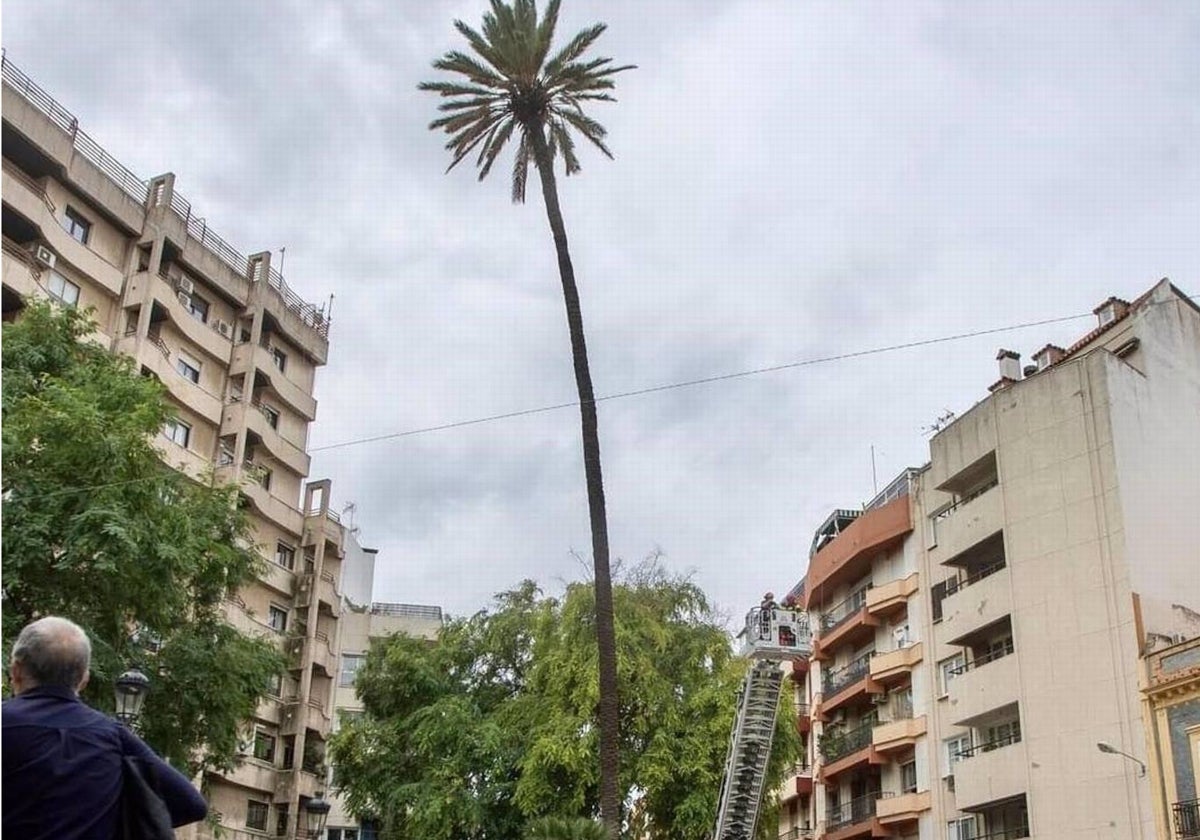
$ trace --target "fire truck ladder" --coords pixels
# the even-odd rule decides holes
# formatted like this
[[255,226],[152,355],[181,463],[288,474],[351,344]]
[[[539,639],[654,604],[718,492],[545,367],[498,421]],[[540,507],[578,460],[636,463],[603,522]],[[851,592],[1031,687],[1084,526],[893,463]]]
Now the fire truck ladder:
[[747,617],[743,653],[753,660],[741,688],[724,773],[714,840],[753,840],[770,756],[783,676],[782,661],[806,657],[811,653],[811,638],[805,614],[789,610],[769,609],[765,618],[761,609],[754,609]]

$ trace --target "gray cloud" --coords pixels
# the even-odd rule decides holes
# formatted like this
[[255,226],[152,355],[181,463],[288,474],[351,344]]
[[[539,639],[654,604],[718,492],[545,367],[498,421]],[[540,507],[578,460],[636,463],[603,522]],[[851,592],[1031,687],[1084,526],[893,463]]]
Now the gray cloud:
[[[610,130],[616,162],[588,154],[581,176],[559,181],[600,395],[1089,310],[1110,294],[1133,296],[1165,274],[1193,293],[1200,270],[1200,109],[1193,91],[1200,72],[1200,12],[1186,4],[1152,2],[839,4],[579,2],[564,9],[563,31],[607,19],[600,52],[640,66],[619,80],[619,104],[595,110]],[[335,294],[330,364],[319,374],[314,446],[574,400],[574,389],[554,255],[539,198],[511,207],[505,170],[481,185],[467,169],[446,174],[441,139],[425,130],[437,102],[415,90],[435,56],[457,44],[450,20],[478,21],[482,2],[388,3],[165,4],[128,0],[93,9],[57,0],[13,0],[4,8],[7,55],[80,116],[86,130],[142,176],[173,169],[180,189],[219,232],[246,252],[287,247],[287,280],[313,301]],[[968,408],[993,380],[997,345],[1030,352],[1050,340],[1065,345],[1089,326],[1085,320],[602,403],[601,430],[614,553],[633,560],[658,546],[732,613],[802,574],[811,533],[832,507],[857,504],[872,495],[871,445],[880,484],[927,456],[922,432],[945,408]],[[314,476],[332,476],[337,498],[356,501],[364,541],[381,549],[379,599],[441,603],[461,614],[526,575],[551,583],[588,575],[571,553],[590,549],[576,409],[568,409],[314,455]]]

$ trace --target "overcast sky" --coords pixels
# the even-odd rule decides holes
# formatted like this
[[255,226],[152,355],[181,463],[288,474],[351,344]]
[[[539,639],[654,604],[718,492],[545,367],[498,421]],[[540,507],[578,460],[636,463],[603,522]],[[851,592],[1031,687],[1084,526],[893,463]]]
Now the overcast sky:
[[[943,411],[968,409],[997,377],[996,349],[1009,346],[1027,357],[1050,340],[1065,345],[1092,327],[1091,309],[1111,294],[1130,299],[1166,275],[1190,295],[1200,291],[1200,5],[1188,2],[722,2],[565,0],[560,38],[598,19],[610,25],[596,52],[640,67],[619,77],[618,102],[592,110],[609,130],[615,161],[584,151],[582,175],[559,181],[598,395],[1082,313],[1079,320],[607,401],[599,410],[612,554],[632,562],[658,549],[732,615],[756,603],[764,589],[785,590],[804,573],[811,534],[832,508],[858,506],[873,495],[872,445],[879,486],[928,457],[927,429]],[[319,372],[311,448],[574,401],[568,337],[551,237],[537,190],[524,207],[510,204],[506,165],[481,185],[466,167],[446,175],[442,137],[426,130],[437,100],[415,89],[442,51],[463,46],[451,20],[477,23],[486,3],[293,0],[289,2],[7,0],[2,37],[8,57],[78,116],[84,129],[142,178],[173,170],[179,192],[243,253],[286,248],[286,280],[312,302],[334,297],[329,364]],[[332,477],[336,507],[352,502],[364,544],[380,549],[375,600],[438,604],[459,615],[485,606],[492,594],[531,576],[552,590],[591,573],[578,409],[566,409],[314,453],[312,478]]]

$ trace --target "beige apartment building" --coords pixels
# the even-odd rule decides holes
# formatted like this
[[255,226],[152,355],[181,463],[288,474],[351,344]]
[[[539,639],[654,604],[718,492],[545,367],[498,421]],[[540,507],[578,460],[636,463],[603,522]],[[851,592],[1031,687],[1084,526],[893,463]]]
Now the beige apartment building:
[[309,472],[308,431],[317,411],[313,393],[315,371],[327,360],[329,322],[323,310],[303,301],[289,288],[265,252],[244,256],[213,231],[177,191],[171,173],[144,181],[128,170],[81,129],[75,117],[5,58],[3,62],[3,317],[16,318],[28,299],[42,297],[96,310],[97,331],[91,338],[130,358],[165,385],[180,417],[156,440],[165,460],[196,479],[214,470],[218,479],[239,482],[252,517],[255,542],[266,555],[268,572],[225,604],[231,624],[277,641],[289,658],[288,670],[244,730],[246,759],[233,774],[202,780],[227,838],[297,835],[297,815],[325,785],[324,744],[331,730],[339,619],[343,610],[339,589],[345,530],[329,506],[329,482],[304,483]]
[[[339,663],[334,698],[335,712],[334,729],[346,720],[362,713],[362,705],[355,691],[355,675],[365,659],[372,641],[399,633],[432,641],[436,640],[443,625],[443,612],[440,606],[373,602],[373,584],[377,550],[361,547],[355,533],[348,531],[343,572],[343,608],[340,623]],[[327,823],[326,840],[376,840],[376,829],[370,820],[360,820],[350,814],[342,798],[331,792],[327,797],[332,806]]]
[[[786,840],[882,837],[982,840],[1185,837],[1194,810],[1196,757],[1186,755],[1190,736],[1150,725],[1150,710],[1160,708],[1158,684],[1146,676],[1145,654],[1156,645],[1200,635],[1200,317],[1200,308],[1165,280],[1130,304],[1112,297],[1096,309],[1096,326],[1070,348],[1042,347],[1025,368],[1016,352],[1000,351],[1000,376],[987,397],[932,436],[929,464],[906,472],[862,509],[835,511],[817,531],[805,576],[792,592],[808,608],[816,635],[812,660],[795,666],[796,703],[809,712],[802,724],[809,758],[783,784],[780,831]],[[1175,745],[1177,771],[1161,771],[1165,741]],[[1200,731],[1193,704],[1170,713]]]

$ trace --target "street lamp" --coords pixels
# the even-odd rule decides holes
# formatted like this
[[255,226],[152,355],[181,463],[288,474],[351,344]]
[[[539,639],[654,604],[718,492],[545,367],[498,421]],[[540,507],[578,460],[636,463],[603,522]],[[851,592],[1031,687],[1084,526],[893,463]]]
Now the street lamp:
[[318,790],[314,798],[308,800],[303,807],[305,814],[307,837],[312,838],[319,838],[324,830],[327,817],[331,808],[330,803],[323,798],[323,793]]
[[135,727],[140,717],[145,700],[150,688],[150,682],[147,676],[136,669],[131,669],[121,674],[114,684],[114,691],[116,718],[124,725],[129,728]]
[[1139,768],[1139,777],[1144,777],[1146,774],[1146,765],[1141,761],[1135,757],[1116,748],[1106,742],[1098,742],[1096,746],[1103,753],[1120,755],[1138,764]]

